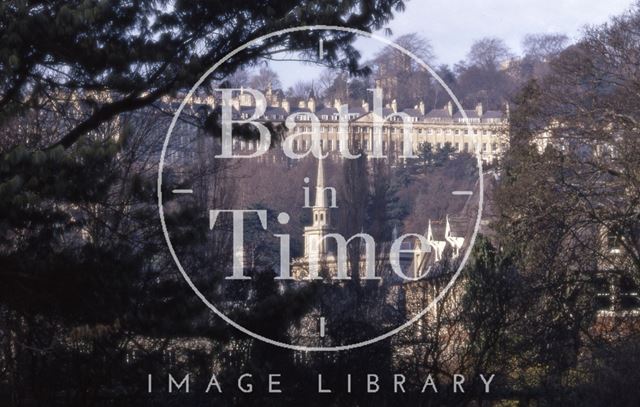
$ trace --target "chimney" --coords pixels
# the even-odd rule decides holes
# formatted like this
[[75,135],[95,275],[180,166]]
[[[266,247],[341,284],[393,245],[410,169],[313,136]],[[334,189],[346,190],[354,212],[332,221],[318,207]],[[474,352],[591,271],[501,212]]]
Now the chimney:
[[334,99],[334,108],[338,110],[340,109],[341,103],[341,102],[339,98],[335,98],[337,99]]
[[315,100],[313,97],[310,97],[307,104],[310,111],[314,113],[315,113],[316,109],[316,105]]
[[281,107],[288,113],[290,112],[290,105],[288,100],[287,99],[283,99],[281,103]]
[[362,108],[367,112],[371,111],[369,109],[369,103],[364,100],[362,100]]
[[300,100],[298,103],[298,107],[299,109],[303,109],[306,108],[306,102],[304,100]]
[[478,116],[481,117],[483,114],[483,107],[482,103],[477,103],[476,107],[475,109]]
[[422,115],[426,114],[425,113],[425,106],[423,101],[420,101],[418,105],[418,108]]
[[398,108],[396,99],[393,99],[391,105],[391,107],[394,113],[398,112],[397,111],[397,107]]
[[445,104],[445,108],[450,116],[452,116],[453,112],[453,105],[451,101],[448,101],[446,105]]
[[510,113],[510,107],[509,102],[506,102],[505,105],[505,110],[506,118],[509,119]]

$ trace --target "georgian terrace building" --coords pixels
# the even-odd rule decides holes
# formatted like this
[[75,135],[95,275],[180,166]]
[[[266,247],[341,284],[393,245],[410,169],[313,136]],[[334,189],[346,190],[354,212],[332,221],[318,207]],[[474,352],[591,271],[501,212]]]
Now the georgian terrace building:
[[[404,122],[409,121],[411,125],[413,149],[416,155],[422,143],[430,143],[433,150],[443,147],[448,142],[455,152],[466,152],[474,154],[477,144],[484,162],[489,163],[499,159],[508,142],[508,106],[505,106],[505,111],[485,110],[482,104],[477,104],[474,109],[464,109],[469,122],[467,123],[461,112],[455,110],[453,103],[449,102],[442,108],[426,111],[423,101],[411,108],[400,109],[394,99],[382,109],[382,115],[385,120],[382,132],[383,141],[382,146],[383,154],[396,161],[402,154],[404,147]],[[263,115],[257,121],[283,123],[288,116],[296,113],[294,133],[300,133],[293,143],[293,151],[305,152],[311,147],[312,114],[320,121],[321,146],[323,151],[338,155],[340,150],[339,129],[340,114],[338,109],[342,103],[338,98],[331,104],[320,105],[312,92],[306,100],[302,100],[293,106],[280,90],[275,91],[268,87],[264,93],[267,105]],[[373,127],[376,113],[370,108],[369,103],[364,101],[358,106],[349,106],[347,116],[349,140],[352,145],[357,145],[370,156],[373,148]],[[246,120],[252,118],[256,108],[253,96],[246,92],[240,91],[232,100],[233,120]],[[258,141],[248,141],[236,140],[233,151],[244,151],[247,155],[256,150]],[[210,107],[216,107],[216,100],[210,96],[205,99],[195,98],[194,104],[203,103]]]

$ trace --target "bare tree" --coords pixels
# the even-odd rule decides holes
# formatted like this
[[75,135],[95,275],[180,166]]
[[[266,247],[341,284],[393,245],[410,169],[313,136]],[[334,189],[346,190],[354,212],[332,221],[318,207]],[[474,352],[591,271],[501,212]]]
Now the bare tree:
[[569,39],[565,34],[557,33],[552,34],[543,33],[539,34],[527,34],[523,39],[522,44],[524,51],[524,55],[538,59],[545,59],[557,55],[567,46]]
[[307,99],[313,89],[314,91],[314,84],[310,81],[298,81],[287,89],[286,94],[287,97],[302,99]]
[[502,39],[489,37],[475,41],[471,47],[467,57],[469,63],[484,68],[498,70],[502,64],[513,57],[513,53],[508,47]]
[[[581,40],[549,61],[549,73],[541,79],[531,81],[516,98],[511,117],[511,148],[505,160],[505,175],[497,197],[502,219],[498,226],[503,247],[515,251],[524,289],[519,295],[524,301],[522,318],[515,329],[523,334],[516,349],[527,349],[529,356],[518,356],[524,366],[546,367],[524,382],[547,383],[544,392],[550,397],[566,397],[567,389],[559,384],[568,376],[582,380],[580,392],[600,384],[591,382],[594,363],[592,357],[616,370],[616,349],[633,350],[639,334],[637,323],[626,318],[626,310],[640,307],[637,289],[640,278],[640,142],[637,136],[640,122],[640,7],[605,25],[589,29]],[[610,380],[609,385],[620,385],[622,378]]]
[[264,65],[259,68],[258,72],[253,75],[249,78],[249,86],[255,89],[263,90],[270,86],[275,89],[281,87],[281,83],[278,74],[272,69],[268,65]]
[[[429,74],[416,60],[391,46],[387,46],[377,53],[371,63],[374,72],[373,76],[384,91],[383,97],[388,103],[395,98],[399,106],[406,108],[413,107],[428,94],[431,87],[432,79]],[[431,64],[435,59],[430,42],[417,34],[411,33],[397,38],[395,42],[425,62]]]

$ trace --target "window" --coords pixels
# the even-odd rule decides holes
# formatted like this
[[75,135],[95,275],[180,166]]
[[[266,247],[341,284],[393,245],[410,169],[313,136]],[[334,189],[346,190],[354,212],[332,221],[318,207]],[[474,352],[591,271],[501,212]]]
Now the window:
[[611,309],[613,305],[612,298],[610,294],[610,287],[606,277],[602,276],[598,276],[594,281],[594,288],[596,293],[595,298],[595,303],[596,309],[601,310],[607,310]]
[[625,275],[620,276],[620,281],[619,285],[620,291],[619,305],[622,310],[629,310],[636,309],[640,308],[640,299],[639,292],[638,288],[633,279]]
[[638,286],[634,280],[619,270],[613,270],[602,274],[594,279],[595,301],[595,305],[598,310],[613,311],[628,311],[640,309],[640,291]]

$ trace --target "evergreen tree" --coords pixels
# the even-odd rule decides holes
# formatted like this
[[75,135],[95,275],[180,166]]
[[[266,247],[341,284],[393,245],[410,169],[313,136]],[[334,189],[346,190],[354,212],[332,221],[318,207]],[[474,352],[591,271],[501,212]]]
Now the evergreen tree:
[[[0,280],[1,346],[5,351],[1,396],[10,405],[21,405],[27,400],[38,404],[80,406],[95,405],[108,400],[111,405],[154,403],[153,397],[141,398],[139,382],[146,372],[162,373],[178,365],[176,342],[178,338],[209,338],[219,350],[236,334],[210,316],[177,275],[158,228],[154,173],[155,152],[148,147],[157,117],[140,109],[187,89],[216,61],[253,38],[284,28],[305,24],[345,25],[369,31],[381,28],[404,3],[400,1],[276,1],[264,3],[160,2],[146,0],[134,2],[9,1],[0,5],[0,192]],[[220,67],[205,85],[220,81],[286,43],[292,51],[315,57],[319,38],[325,39],[326,63],[354,72],[358,70],[353,34],[320,31],[293,33],[261,42]],[[202,234],[178,226],[174,244],[187,250],[197,250],[204,240]],[[203,221],[194,206],[166,216],[171,225]],[[193,279],[208,284],[206,294],[215,292],[216,279],[204,274]],[[186,360],[207,360],[206,351]],[[137,113],[148,116],[146,120],[134,121]]]

